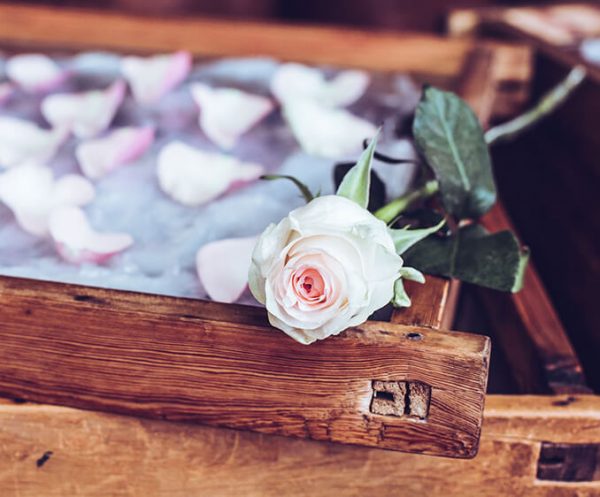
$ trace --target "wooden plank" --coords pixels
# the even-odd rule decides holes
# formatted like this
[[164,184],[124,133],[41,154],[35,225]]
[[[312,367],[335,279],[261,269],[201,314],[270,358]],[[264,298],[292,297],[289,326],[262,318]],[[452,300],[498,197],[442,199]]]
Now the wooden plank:
[[11,44],[66,48],[78,50],[93,48],[133,51],[166,51],[185,48],[197,55],[226,56],[247,56],[264,55],[304,62],[354,66],[378,70],[395,70],[449,77],[453,77],[459,72],[471,44],[462,40],[454,41],[422,34],[402,34],[323,27],[306,27],[266,23],[221,21],[195,18],[152,18],[101,11],[62,9],[34,6],[8,5],[3,3],[0,7],[0,41]]
[[[545,383],[553,393],[580,393],[591,392],[587,386],[581,364],[577,355],[541,281],[534,264],[530,261],[525,273],[524,288],[517,294],[502,294],[485,290],[480,291],[487,309],[499,328],[499,341],[513,367],[525,374],[524,368],[528,368],[527,362],[519,361],[520,353],[514,353],[514,349],[520,347],[522,351],[528,348],[527,341],[531,341],[534,345],[543,370]],[[483,225],[491,232],[507,229],[515,231],[509,218],[501,204],[497,204],[482,220]],[[514,333],[515,323],[522,326],[519,331],[525,332],[520,337]],[[508,299],[510,305],[502,305],[499,301]],[[536,391],[525,385],[524,392]]]
[[[487,379],[489,341],[486,337],[457,333],[431,333],[428,329],[370,322],[307,348],[279,332],[238,306],[4,277],[0,281],[3,320],[0,326],[0,394],[42,402],[172,420],[184,420],[267,433],[457,457],[472,457],[476,454]],[[370,410],[375,381],[420,382],[432,388],[426,419],[416,419],[408,411],[405,416],[381,416]]]
[[[274,496],[327,497],[335,493],[349,497],[415,495],[434,497],[474,496],[483,497],[517,496],[538,497],[596,497],[600,492],[600,481],[569,483],[537,480],[538,458],[542,442],[566,443],[600,443],[600,399],[590,396],[558,397],[516,396],[490,396],[487,403],[480,452],[476,459],[466,460],[435,458],[367,448],[339,445],[194,425],[150,420],[52,406],[0,404],[0,486],[4,497],[62,497],[68,495],[91,497],[115,496],[186,497],[192,495],[266,497]],[[38,461],[50,451],[51,456],[38,468]]]

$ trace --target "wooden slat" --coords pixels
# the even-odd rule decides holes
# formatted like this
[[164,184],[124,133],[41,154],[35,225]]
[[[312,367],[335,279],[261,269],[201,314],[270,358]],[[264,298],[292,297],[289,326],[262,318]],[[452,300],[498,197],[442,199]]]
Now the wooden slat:
[[0,8],[0,40],[6,43],[65,48],[79,50],[93,48],[134,51],[166,51],[184,48],[198,55],[231,56],[265,55],[298,61],[353,66],[381,70],[395,70],[451,77],[459,72],[471,44],[461,40],[453,41],[420,34],[375,33],[348,29],[317,27],[305,27],[276,24],[206,20],[195,18],[152,18],[106,12],[10,5],[2,4]]
[[[425,328],[399,326],[388,323],[370,322],[307,348],[265,324],[259,324],[253,311],[246,316],[244,307],[4,277],[0,279],[0,300],[3,304],[0,331],[0,394],[43,402],[171,420],[183,420],[266,433],[456,457],[472,457],[476,453],[487,380],[489,344],[487,337],[457,333],[433,333]],[[421,382],[432,387],[427,419],[378,415],[370,411],[373,381]]]
[[[600,481],[565,483],[536,480],[541,443],[600,443],[600,399],[589,396],[560,397],[490,396],[487,403],[480,452],[476,459],[466,460],[436,458],[365,448],[330,444],[187,424],[162,422],[52,406],[0,404],[0,485],[3,497],[61,497],[75,495],[86,497],[126,497],[142,495],[150,497],[187,497],[191,495],[265,497],[275,496],[326,497],[337,494],[351,497],[417,495],[432,497],[491,497],[516,496],[539,497],[594,497],[600,494]],[[38,468],[38,460],[50,452],[46,461]]]

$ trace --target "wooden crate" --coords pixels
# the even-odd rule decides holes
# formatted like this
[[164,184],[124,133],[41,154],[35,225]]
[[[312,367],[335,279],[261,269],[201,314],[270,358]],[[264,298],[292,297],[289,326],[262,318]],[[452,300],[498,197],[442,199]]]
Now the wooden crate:
[[[422,493],[429,495],[561,495],[596,495],[595,449],[600,441],[600,401],[586,391],[579,363],[533,267],[528,271],[524,293],[504,297],[498,320],[520,340],[514,367],[535,379],[521,390],[536,393],[541,382],[547,396],[488,396],[479,455],[473,460],[454,460],[271,435],[275,433],[380,446],[367,422],[359,441],[351,438],[357,434],[342,423],[332,436],[327,419],[322,423],[284,418],[275,431],[272,423],[280,413],[273,408],[268,425],[257,425],[258,416],[219,421],[225,410],[212,411],[205,405],[198,419],[210,423],[257,430],[261,433],[119,416],[45,405],[9,402],[0,404],[0,487],[5,495],[330,495],[336,491],[346,495]],[[1,42],[15,47],[98,48],[145,51],[187,48],[198,54],[233,55],[269,54],[286,59],[410,72],[419,77],[457,89],[473,106],[485,122],[497,108],[503,81],[521,77],[499,62],[520,49],[412,35],[369,34],[351,31],[195,21],[141,20],[124,16],[5,6],[0,7]],[[77,373],[72,361],[57,362],[57,353],[48,342],[48,331],[61,332],[60,325],[79,333],[61,345],[75,352],[93,347],[88,332],[107,329],[101,313],[111,309],[141,319],[144,329],[156,328],[155,338],[169,341],[168,323],[188,333],[199,328],[207,336],[218,327],[214,318],[228,312],[232,331],[266,334],[263,318],[237,306],[186,303],[159,298],[5,278],[0,280],[0,298],[8,310],[0,330],[4,354],[0,372],[1,392],[40,401],[176,419],[197,403],[198,397],[159,399],[149,405],[127,402],[133,392],[116,392],[108,376],[99,384],[88,378],[72,378],[77,388],[70,390],[61,376]],[[485,359],[485,340],[436,330],[451,323],[459,285],[442,279],[429,278],[426,287],[413,289],[414,306],[393,316],[397,325],[369,323],[336,339],[379,354],[386,343],[408,356],[415,350],[436,358],[445,340],[471,340],[457,361],[462,364]],[[423,445],[419,433],[396,429],[395,448],[431,453],[447,453],[444,436]],[[98,316],[92,329],[79,327],[71,321],[55,322],[50,315],[53,308],[64,310],[66,316]],[[111,332],[96,352],[94,368],[108,358],[106,351],[124,337]],[[488,226],[499,230],[510,224],[501,204],[485,219]],[[322,350],[341,364],[346,360],[326,344]],[[48,327],[38,326],[28,310],[47,318]],[[363,384],[376,369],[360,368]],[[169,358],[156,353],[150,362],[161,365]],[[48,308],[33,307],[43,295],[50,302]],[[134,351],[128,343],[118,357],[123,360]],[[426,351],[429,341],[439,345],[434,355]],[[572,456],[584,452],[587,465]],[[564,483],[567,479],[590,480],[582,483]],[[382,353],[386,366],[394,355]],[[92,386],[93,395],[86,395],[86,386]],[[327,413],[333,404],[319,406]],[[492,294],[492,308],[499,302]],[[302,385],[303,395],[311,391]]]

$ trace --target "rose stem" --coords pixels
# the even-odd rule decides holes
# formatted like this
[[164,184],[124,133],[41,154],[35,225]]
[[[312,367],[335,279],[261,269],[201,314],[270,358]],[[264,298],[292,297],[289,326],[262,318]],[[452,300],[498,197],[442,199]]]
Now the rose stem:
[[439,189],[439,185],[436,179],[428,181],[419,188],[407,193],[385,205],[375,212],[374,215],[386,223],[386,224],[391,222],[395,219],[413,203],[418,200],[428,198],[435,194]]
[[485,139],[489,146],[499,141],[504,141],[513,139],[536,124],[563,104],[570,95],[579,87],[586,77],[586,69],[582,66],[575,66],[564,79],[544,95],[534,107],[528,111],[512,120],[489,129],[485,134]]

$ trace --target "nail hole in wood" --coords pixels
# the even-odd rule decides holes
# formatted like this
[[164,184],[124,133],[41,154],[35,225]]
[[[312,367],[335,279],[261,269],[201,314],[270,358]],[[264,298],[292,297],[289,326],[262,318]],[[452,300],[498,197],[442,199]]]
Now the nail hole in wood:
[[422,340],[423,336],[421,333],[413,332],[411,332],[406,335],[406,337],[410,340],[412,340],[417,341]]
[[370,408],[371,413],[387,416],[405,417],[414,419],[423,420],[427,419],[431,397],[431,388],[429,385],[419,382],[387,381],[374,380],[372,383],[372,398]]

